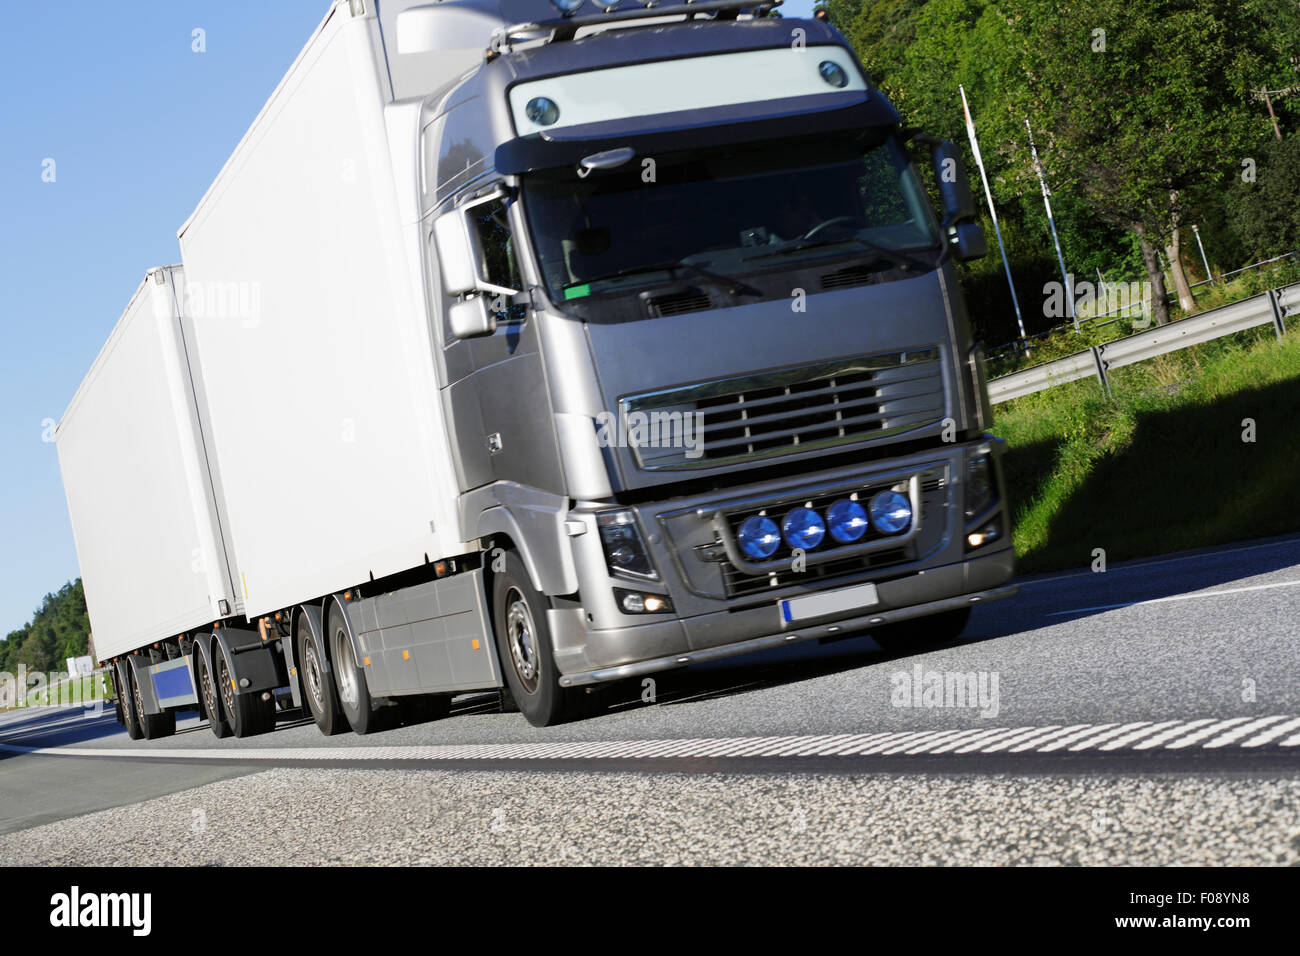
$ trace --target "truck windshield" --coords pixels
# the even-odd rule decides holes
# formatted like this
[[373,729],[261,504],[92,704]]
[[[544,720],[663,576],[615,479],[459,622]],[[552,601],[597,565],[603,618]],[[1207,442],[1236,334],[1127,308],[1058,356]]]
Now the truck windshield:
[[554,299],[565,300],[642,288],[690,274],[720,274],[732,278],[827,256],[853,256],[916,269],[932,267],[939,236],[921,185],[897,137],[865,132],[849,136],[730,147],[658,157],[637,157],[618,168],[580,177],[571,169],[534,174],[524,185],[524,198],[533,239],[548,291]]

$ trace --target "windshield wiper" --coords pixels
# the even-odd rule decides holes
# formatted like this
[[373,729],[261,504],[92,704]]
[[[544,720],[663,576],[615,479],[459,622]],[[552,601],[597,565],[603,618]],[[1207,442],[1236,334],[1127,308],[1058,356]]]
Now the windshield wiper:
[[791,245],[768,252],[746,257],[746,261],[759,259],[780,257],[816,248],[845,244],[853,244],[874,254],[875,259],[885,258],[899,266],[924,271],[931,269],[931,265],[902,251],[877,244],[865,239],[854,237],[809,241],[797,241]]
[[671,260],[662,262],[634,266],[566,285],[565,289],[637,275],[655,272],[666,272],[673,274],[683,270],[689,271],[703,278],[711,280],[717,284],[727,286],[727,293],[733,297],[740,295],[761,295],[761,291],[735,278],[714,272],[696,264],[679,260]]

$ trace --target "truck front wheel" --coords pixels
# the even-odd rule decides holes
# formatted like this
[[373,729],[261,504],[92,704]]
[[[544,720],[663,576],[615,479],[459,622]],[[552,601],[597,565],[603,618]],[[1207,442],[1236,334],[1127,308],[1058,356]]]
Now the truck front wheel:
[[554,661],[551,637],[546,616],[546,600],[532,586],[522,562],[514,552],[507,552],[505,570],[495,577],[493,587],[493,621],[498,653],[511,697],[530,724],[539,727],[562,723],[576,715],[575,695],[558,684],[559,674]]

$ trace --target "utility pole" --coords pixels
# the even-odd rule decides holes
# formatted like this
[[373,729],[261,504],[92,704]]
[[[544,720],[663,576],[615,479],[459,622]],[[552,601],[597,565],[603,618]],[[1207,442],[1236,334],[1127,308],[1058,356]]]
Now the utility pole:
[[1213,284],[1214,278],[1211,272],[1200,235],[1198,225],[1193,224],[1192,229],[1197,241],[1205,270],[1207,280],[1207,284]]
[[1020,335],[1020,345],[1025,349],[1025,354],[1029,356],[1029,348],[1022,316],[1000,228],[975,130],[963,86],[959,85],[967,131],[973,155],[979,169],[988,206],[1002,258]]
[[1300,85],[1274,90],[1269,90],[1265,87],[1258,92],[1253,94],[1254,98],[1261,99],[1265,102],[1274,131],[1276,139],[1280,141],[1283,139],[1272,101],[1272,97],[1286,97],[1300,93]]
[[1068,313],[1073,322],[1074,330],[1079,332],[1079,324],[1076,312],[1071,278],[1066,269],[1053,214],[1050,204],[1050,193],[1042,166],[1039,160],[1028,119],[1026,117],[1025,124],[1029,137],[1033,162],[1039,178],[1047,216],[1064,284]]

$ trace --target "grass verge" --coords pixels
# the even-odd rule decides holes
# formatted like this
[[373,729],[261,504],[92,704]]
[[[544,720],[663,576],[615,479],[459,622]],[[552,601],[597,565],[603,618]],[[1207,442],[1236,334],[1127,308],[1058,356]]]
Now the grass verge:
[[1269,326],[1188,349],[1112,373],[1112,398],[1107,398],[1094,380],[1071,383],[998,406],[993,432],[1007,440],[1006,474],[1020,570],[1026,573],[1090,565],[1094,549],[1102,547],[1109,562],[1300,530],[1300,507],[1296,493],[1300,468],[1300,328],[1292,328],[1280,343]]

